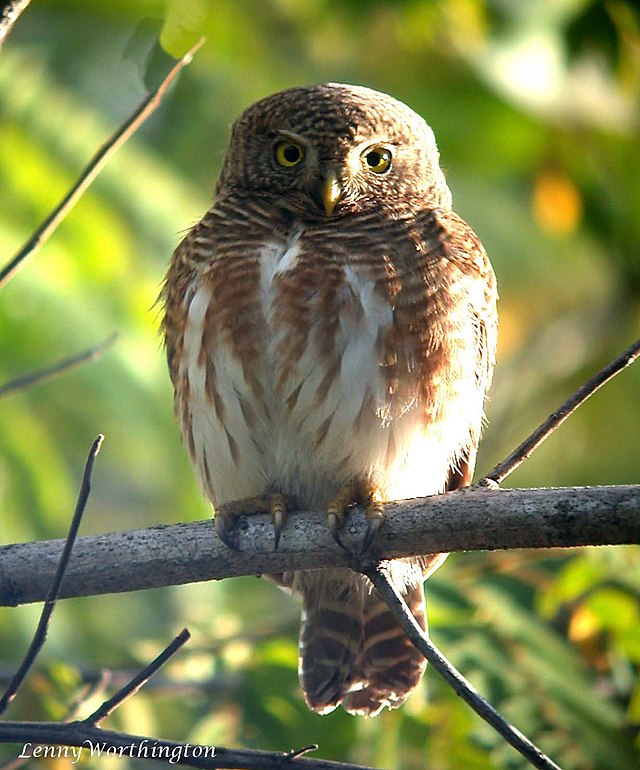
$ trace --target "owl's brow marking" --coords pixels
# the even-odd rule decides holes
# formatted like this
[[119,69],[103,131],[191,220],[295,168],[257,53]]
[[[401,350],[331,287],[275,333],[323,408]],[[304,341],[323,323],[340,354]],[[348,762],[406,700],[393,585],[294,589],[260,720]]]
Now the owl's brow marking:
[[278,129],[275,133],[274,138],[276,141],[283,138],[299,143],[307,147],[309,144],[307,139],[301,135],[286,129]]
[[386,149],[394,149],[400,146],[398,142],[391,141],[388,136],[370,137],[372,136],[362,136],[356,138],[354,145],[362,145],[361,149],[359,150],[361,154],[365,154],[369,151],[375,148],[382,147]]

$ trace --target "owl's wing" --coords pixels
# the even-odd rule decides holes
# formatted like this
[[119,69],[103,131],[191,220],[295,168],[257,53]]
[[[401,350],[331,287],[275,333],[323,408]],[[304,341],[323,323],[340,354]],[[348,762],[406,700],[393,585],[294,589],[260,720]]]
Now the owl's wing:
[[[437,284],[438,290],[428,301],[445,308],[455,318],[463,314],[471,332],[464,343],[457,342],[455,333],[449,346],[460,345],[461,368],[473,368],[476,388],[481,402],[490,386],[496,356],[497,336],[497,291],[495,275],[484,248],[476,235],[463,219],[450,210],[431,210],[421,217],[420,228],[425,248],[426,280]],[[471,484],[475,464],[480,424],[477,429],[471,431],[472,440],[469,446],[463,448],[455,465],[450,468],[446,484],[447,492]],[[451,359],[455,366],[455,353],[451,353]],[[479,413],[475,420],[482,420]]]
[[[198,272],[198,255],[202,256],[203,247],[198,248],[205,237],[210,240],[211,229],[207,224],[206,217],[190,230],[174,250],[158,302],[164,307],[164,314],[161,328],[169,369],[170,376],[175,389],[179,384],[179,366],[184,344],[184,336],[189,306],[194,290],[194,282]],[[213,246],[208,244],[207,257],[211,258],[214,252]]]
[[[472,404],[467,413],[469,427],[466,442],[459,446],[455,459],[446,472],[445,491],[452,491],[471,484],[476,460],[478,440],[483,416],[482,403],[492,378],[497,342],[497,292],[495,275],[483,246],[471,228],[454,212],[447,210],[427,210],[417,216],[419,247],[424,256],[420,276],[421,288],[416,293],[414,315],[423,321],[420,332],[424,358],[422,389],[438,388],[443,380],[448,380],[450,391],[456,392],[455,379],[464,378],[466,383],[462,390]],[[443,562],[446,554],[423,555],[419,560],[425,578]],[[435,358],[435,377],[432,381],[434,366],[428,362]],[[458,405],[465,410],[465,398]]]

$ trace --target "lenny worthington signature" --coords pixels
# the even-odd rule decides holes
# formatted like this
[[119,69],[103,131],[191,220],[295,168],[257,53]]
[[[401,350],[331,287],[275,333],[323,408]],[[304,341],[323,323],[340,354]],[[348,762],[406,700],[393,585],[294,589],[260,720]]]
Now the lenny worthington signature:
[[88,752],[90,757],[121,757],[162,759],[172,764],[176,764],[183,759],[193,758],[194,759],[215,757],[216,751],[214,746],[193,745],[189,743],[177,744],[166,742],[151,741],[144,739],[140,741],[118,746],[109,745],[105,742],[94,742],[86,739],[80,746],[52,745],[46,745],[30,743],[24,743],[19,759],[30,758],[64,758],[71,759],[71,764],[76,764],[82,756],[82,752]]

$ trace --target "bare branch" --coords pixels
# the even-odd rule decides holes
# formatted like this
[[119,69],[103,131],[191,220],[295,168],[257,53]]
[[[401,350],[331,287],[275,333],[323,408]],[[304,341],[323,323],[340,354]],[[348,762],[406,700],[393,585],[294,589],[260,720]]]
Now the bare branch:
[[86,724],[97,725],[108,716],[126,700],[137,692],[161,666],[181,648],[191,638],[188,629],[183,629],[166,648],[150,663],[110,698],[101,704],[99,708],[83,720]]
[[30,0],[11,0],[8,2],[4,3],[0,13],[0,47],[8,35],[21,14],[26,9],[29,4]]
[[79,747],[87,755],[99,751],[105,756],[120,756],[153,760],[167,764],[199,768],[243,768],[247,770],[345,770],[376,770],[368,766],[297,756],[291,756],[290,752],[277,752],[204,746],[106,730],[82,722],[66,723],[8,722],[0,724],[0,743],[11,743],[30,748],[37,746]]
[[546,419],[544,423],[529,436],[503,461],[481,480],[479,484],[499,484],[523,462],[574,412],[594,393],[601,387],[635,361],[640,355],[640,338],[613,361],[602,369],[586,383],[576,390],[572,396]]
[[12,277],[28,256],[41,247],[55,230],[117,149],[139,128],[161,103],[167,90],[182,69],[191,62],[194,55],[204,42],[202,37],[173,67],[155,91],[148,97],[110,138],[100,147],[67,195],[46,219],[7,265],[0,272],[0,288]]
[[560,770],[560,768],[525,736],[502,717],[497,710],[482,697],[469,681],[465,679],[439,650],[420,627],[400,594],[385,573],[384,565],[373,567],[362,571],[369,578],[385,601],[412,643],[464,701],[484,720],[490,725],[534,767],[540,770]]
[[65,359],[53,365],[13,380],[0,387],[0,398],[16,391],[21,391],[64,373],[86,362],[92,361],[100,357],[115,341],[119,335],[115,333],[97,346]]
[[[386,520],[368,553],[371,563],[384,559],[438,552],[519,548],[541,548],[633,543],[640,543],[640,486],[599,487],[512,490],[473,488],[431,497],[386,505]],[[211,520],[79,538],[70,561],[60,597],[84,596],[144,589],[234,576],[331,567],[357,567],[349,554],[337,546],[328,530],[324,512],[297,512],[290,514],[278,548],[275,552],[273,528],[268,515],[241,517],[234,535],[241,551],[232,551],[217,538]],[[0,605],[15,605],[44,600],[63,542],[56,540],[4,546],[0,548]],[[345,545],[355,553],[366,531],[366,519],[360,510],[351,511],[342,534]]]
[[49,623],[56,604],[60,589],[69,561],[90,492],[91,476],[95,459],[100,450],[104,435],[99,435],[93,443],[86,462],[81,485],[76,506],[67,537],[64,543],[55,572],[50,580],[45,603],[33,639],[23,660],[4,693],[0,699],[0,715],[4,712],[14,697],[34,662],[46,639]]

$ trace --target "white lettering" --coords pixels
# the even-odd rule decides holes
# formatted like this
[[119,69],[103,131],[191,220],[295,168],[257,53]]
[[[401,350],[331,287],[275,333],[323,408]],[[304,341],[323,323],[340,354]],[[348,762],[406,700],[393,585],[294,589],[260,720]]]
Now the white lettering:
[[95,744],[89,740],[85,740],[83,743],[83,748],[85,745],[89,748],[91,758],[95,755],[99,757],[101,756],[104,750],[104,744],[99,743]]
[[157,746],[157,743],[153,748],[153,752],[152,756],[155,758],[160,758],[164,757],[168,758],[169,756],[170,746]]
[[145,739],[138,744],[136,757],[148,757],[148,740]]
[[177,764],[184,758],[216,757],[216,751],[214,746],[193,745],[189,743],[173,745],[158,745],[157,741],[150,745],[149,740],[144,739],[138,743],[132,743],[127,746],[108,746],[106,742],[95,742],[87,739],[79,746],[43,745],[24,742],[21,752],[18,756],[19,759],[36,758],[63,758],[72,759],[71,764],[77,764],[82,757],[83,750],[88,749],[91,757],[100,757],[104,754],[109,757],[153,758],[164,759],[170,764]]
[[32,754],[28,754],[26,753],[32,745],[32,743],[25,743],[23,746],[22,751],[18,758],[29,758],[33,755]]

